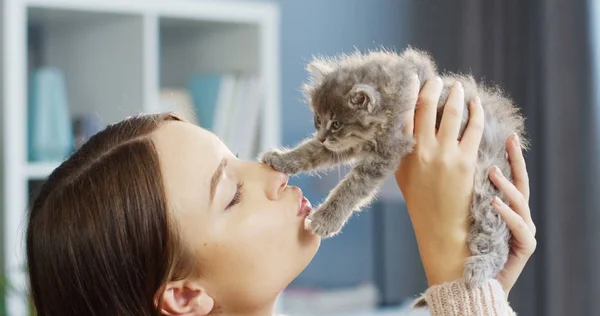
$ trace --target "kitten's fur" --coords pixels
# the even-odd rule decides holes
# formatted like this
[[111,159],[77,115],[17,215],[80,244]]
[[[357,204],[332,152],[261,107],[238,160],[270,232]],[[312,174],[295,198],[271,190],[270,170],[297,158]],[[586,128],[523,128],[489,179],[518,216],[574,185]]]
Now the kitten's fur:
[[[269,151],[261,155],[260,159],[274,168],[288,174],[326,169],[341,163],[355,162],[353,168],[312,215],[311,229],[325,238],[339,232],[352,213],[371,201],[385,178],[396,170],[402,157],[411,152],[415,140],[402,132],[402,112],[414,110],[415,102],[410,100],[409,89],[410,76],[416,72],[422,86],[427,80],[437,75],[436,66],[428,54],[418,50],[409,48],[400,54],[387,51],[377,51],[366,54],[356,53],[335,58],[316,58],[307,66],[312,78],[303,88],[314,115],[316,132],[293,149]],[[485,115],[485,126],[479,150],[471,212],[471,228],[468,242],[472,255],[465,264],[464,279],[471,285],[477,285],[496,275],[502,269],[509,252],[509,230],[490,205],[493,196],[503,197],[488,179],[488,169],[495,165],[511,180],[511,171],[506,154],[505,139],[515,132],[518,136],[524,149],[527,143],[524,137],[524,120],[510,100],[497,89],[492,89],[476,83],[472,76],[449,74],[442,77],[444,87],[438,106],[438,126],[450,87],[457,80],[463,84],[466,102],[460,135],[462,135],[469,116],[468,103],[479,95]],[[340,127],[335,121],[344,123]]]

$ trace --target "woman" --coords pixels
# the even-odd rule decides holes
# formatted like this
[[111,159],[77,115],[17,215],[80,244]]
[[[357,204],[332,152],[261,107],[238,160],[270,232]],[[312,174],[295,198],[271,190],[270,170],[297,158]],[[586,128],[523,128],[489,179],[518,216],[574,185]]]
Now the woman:
[[[32,296],[39,315],[219,315],[271,316],[276,297],[311,261],[320,244],[319,238],[304,228],[306,214],[300,189],[287,185],[288,177],[261,163],[240,161],[211,133],[170,115],[131,117],[97,134],[50,175],[32,207],[27,230],[27,257]],[[466,246],[467,217],[474,172],[473,164],[483,125],[481,105],[471,105],[469,126],[462,141],[456,142],[464,95],[460,88],[450,94],[440,131],[435,132],[435,105],[440,96],[441,82],[434,80],[427,83],[420,92],[416,81],[413,89],[416,105],[414,131],[419,143],[414,153],[403,162],[395,176],[407,202],[430,287],[424,295],[433,315],[482,315],[485,308],[488,315],[504,315],[510,312],[506,297],[536,245],[527,205],[528,187],[524,163],[519,147],[509,142],[509,154],[515,173],[515,186],[499,174],[490,178],[511,201],[511,207],[498,203],[497,210],[514,232],[513,253],[502,275],[481,288],[467,290],[459,280],[463,263],[468,254]],[[414,122],[411,112],[406,120]],[[412,124],[406,131],[412,133]]]

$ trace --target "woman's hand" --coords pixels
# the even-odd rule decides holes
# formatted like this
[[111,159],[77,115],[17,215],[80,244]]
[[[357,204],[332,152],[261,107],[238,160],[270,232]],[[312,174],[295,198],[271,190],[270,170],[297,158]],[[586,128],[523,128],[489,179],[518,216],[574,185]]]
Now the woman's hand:
[[515,134],[507,140],[506,146],[513,176],[513,180],[514,184],[511,182],[500,173],[496,173],[494,167],[491,171],[489,177],[492,182],[503,194],[509,201],[510,207],[504,203],[499,199],[494,199],[493,205],[498,213],[506,223],[512,234],[511,244],[509,257],[503,269],[497,277],[498,281],[502,284],[507,296],[521,273],[528,260],[535,250],[537,243],[535,238],[536,228],[531,217],[529,205],[529,182],[525,162],[518,139]]
[[[439,80],[428,81],[419,93],[418,80],[414,80],[412,89],[417,105],[414,114],[414,125],[408,124],[405,128],[405,133],[414,134],[418,142],[414,151],[404,159],[396,173],[396,179],[405,199],[416,236],[421,256],[429,284],[434,285],[461,278],[465,260],[470,254],[467,247],[468,221],[468,214],[472,198],[473,183],[477,153],[483,130],[484,119],[480,101],[470,102],[470,118],[462,140],[457,141],[461,118],[463,113],[464,94],[460,86],[454,86],[447,100],[439,132],[435,128],[437,106],[442,86]],[[512,233],[511,252],[503,270],[499,273],[498,278],[507,295],[510,291],[536,247],[535,233],[536,229],[531,217],[528,204],[529,196],[529,186],[526,166],[516,134],[507,140],[507,152],[514,180],[514,184],[503,176],[493,172],[494,168],[490,171],[490,179],[509,201],[510,207],[501,201],[493,204],[498,213],[507,224]],[[413,122],[413,112],[409,111],[407,122]]]
[[[438,103],[442,88],[442,81],[437,78],[427,81],[419,93],[417,79],[413,85],[413,93],[417,104],[414,113],[414,133],[417,143],[412,153],[403,159],[396,173],[396,181],[402,192],[416,236],[421,257],[429,285],[439,284],[461,278],[465,260],[470,254],[467,246],[468,216],[472,195],[477,153],[482,136],[484,120],[480,100],[473,100],[469,105],[469,122],[461,140],[457,142],[464,108],[464,92],[459,82],[453,86],[446,102],[439,130],[435,128]],[[413,126],[409,123],[404,132],[412,135]],[[413,117],[408,117],[405,122],[412,122]]]

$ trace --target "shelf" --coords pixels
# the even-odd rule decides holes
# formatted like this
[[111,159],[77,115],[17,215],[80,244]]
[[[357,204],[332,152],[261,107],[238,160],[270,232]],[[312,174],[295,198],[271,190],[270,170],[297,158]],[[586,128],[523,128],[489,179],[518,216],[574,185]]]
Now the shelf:
[[32,180],[42,180],[48,177],[53,170],[58,167],[60,163],[29,163],[26,168],[26,173],[27,179]]
[[50,9],[63,9],[93,12],[100,12],[119,13],[143,15],[146,14],[167,16],[181,18],[190,18],[199,20],[231,22],[257,22],[272,16],[277,13],[276,5],[269,3],[252,3],[213,1],[174,0],[166,1],[128,0],[129,1],[117,0],[26,0],[27,7],[32,7]]
[[[4,201],[4,185],[3,181],[5,173],[4,174],[5,163],[1,160],[4,155],[5,150],[4,145],[4,136],[6,127],[4,123],[0,120],[0,163],[0,186],[0,201],[1,201]],[[4,65],[3,57],[0,57],[0,118],[5,117],[3,88],[5,83],[3,81],[4,77]],[[4,23],[1,18],[0,19],[0,54],[4,53],[4,39],[3,41],[4,33],[3,29],[4,27]],[[3,16],[5,1],[0,0],[0,17]],[[4,312],[3,308],[4,302],[4,298],[0,296],[0,314]],[[0,266],[3,265],[4,258],[0,258]],[[3,206],[1,202],[0,203],[0,211]],[[0,247],[0,251],[3,251],[3,247]],[[0,219],[0,224],[4,225],[3,223]],[[0,240],[3,238],[0,236]],[[4,257],[1,254],[0,257]]]

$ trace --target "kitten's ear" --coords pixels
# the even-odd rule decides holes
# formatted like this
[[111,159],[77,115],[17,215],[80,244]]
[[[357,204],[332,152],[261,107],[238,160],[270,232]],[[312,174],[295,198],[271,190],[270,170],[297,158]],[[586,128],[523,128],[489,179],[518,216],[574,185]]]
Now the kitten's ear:
[[351,90],[349,94],[348,104],[351,108],[359,110],[364,110],[370,113],[379,105],[380,94],[375,88],[370,85],[364,84],[356,84]]
[[333,66],[328,60],[316,57],[307,65],[306,69],[309,73],[315,82],[320,82],[324,76],[333,71]]

